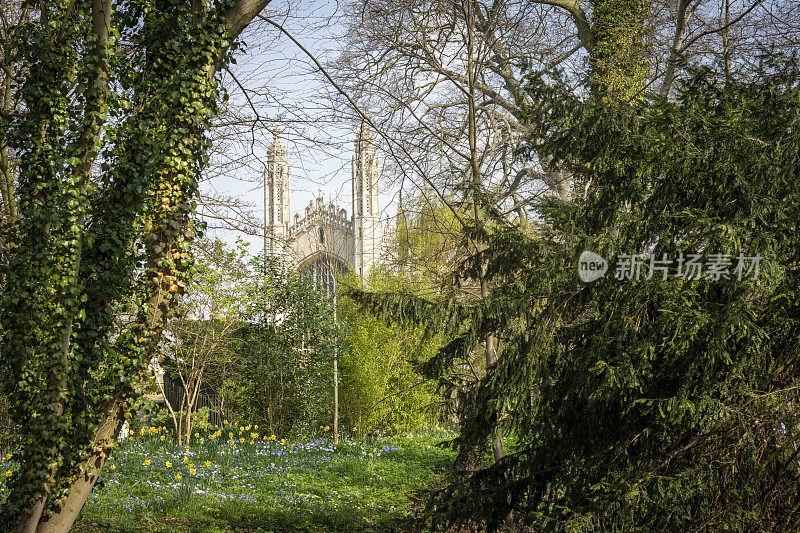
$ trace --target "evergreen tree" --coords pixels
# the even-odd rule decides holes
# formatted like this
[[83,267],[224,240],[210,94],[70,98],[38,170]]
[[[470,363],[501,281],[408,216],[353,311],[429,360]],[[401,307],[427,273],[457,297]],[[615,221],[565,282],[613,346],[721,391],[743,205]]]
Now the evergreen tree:
[[[457,441],[487,445],[498,430],[515,434],[517,444],[502,460],[473,474],[463,474],[430,500],[436,521],[486,520],[495,529],[513,508],[516,518],[551,530],[596,530],[787,529],[798,521],[798,395],[798,230],[800,191],[800,90],[796,63],[766,58],[757,79],[722,82],[712,69],[694,69],[675,103],[662,100],[632,104],[591,98],[585,101],[535,77],[526,86],[538,106],[522,111],[533,132],[527,151],[551,155],[579,179],[593,184],[584,203],[567,203],[551,199],[538,206],[539,224],[532,230],[496,211],[485,191],[476,191],[490,217],[486,223],[465,228],[468,237],[484,243],[483,251],[465,261],[461,276],[475,280],[483,267],[492,287],[488,296],[468,305],[452,299],[443,305],[406,295],[355,294],[358,301],[383,315],[421,323],[451,339],[425,366],[431,376],[463,363],[477,340],[490,331],[498,335],[498,359],[461,402],[464,421]],[[589,284],[576,276],[580,255],[589,250],[609,260],[605,276]],[[704,267],[687,277],[690,254],[697,254]],[[640,280],[631,274],[636,261],[642,262]]]

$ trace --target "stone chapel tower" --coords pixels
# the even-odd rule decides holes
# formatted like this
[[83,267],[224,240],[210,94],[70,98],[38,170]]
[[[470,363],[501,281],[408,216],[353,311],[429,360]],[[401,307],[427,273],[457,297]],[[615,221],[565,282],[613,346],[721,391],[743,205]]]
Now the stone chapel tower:
[[375,138],[366,121],[362,121],[361,128],[356,140],[355,153],[352,162],[352,186],[354,243],[352,264],[358,277],[364,277],[379,259],[382,230],[379,219],[380,214],[378,201],[379,195],[379,182],[378,163],[375,151]]
[[285,243],[290,223],[290,190],[289,169],[287,159],[287,151],[280,139],[280,133],[277,128],[273,133],[274,139],[268,150],[268,156],[264,179],[264,203],[265,207],[264,224],[266,229],[264,241],[265,255],[270,256],[285,256]]

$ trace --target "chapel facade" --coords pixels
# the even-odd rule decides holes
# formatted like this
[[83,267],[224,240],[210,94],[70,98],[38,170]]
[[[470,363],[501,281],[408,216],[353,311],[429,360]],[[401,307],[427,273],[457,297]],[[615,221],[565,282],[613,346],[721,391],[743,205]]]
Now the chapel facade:
[[321,194],[307,205],[304,210],[291,216],[291,182],[286,149],[277,132],[269,149],[264,177],[265,233],[264,249],[267,256],[280,257],[294,265],[298,270],[309,272],[325,291],[335,291],[336,275],[345,272],[351,272],[363,278],[392,251],[393,232],[381,223],[379,205],[380,177],[378,160],[375,151],[375,137],[364,120],[357,136],[351,164],[352,216],[348,216],[347,210],[331,202],[326,203]]

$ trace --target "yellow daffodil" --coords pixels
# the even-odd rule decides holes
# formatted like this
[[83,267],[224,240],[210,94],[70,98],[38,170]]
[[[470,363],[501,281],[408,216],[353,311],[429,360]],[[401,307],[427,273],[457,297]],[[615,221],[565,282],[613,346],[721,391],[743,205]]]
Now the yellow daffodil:
[[211,466],[211,462],[207,460],[206,462],[205,460],[205,465],[206,467],[210,467]]
[[112,464],[109,466],[110,470],[115,470],[116,468],[117,467],[113,464]]
[[172,467],[172,463],[170,461],[166,461],[165,464],[165,465],[167,468],[171,468]]
[[151,461],[152,460],[148,459],[147,460],[146,459],[144,463],[145,465],[146,466],[150,466],[151,462]]
[[258,424],[257,426],[256,424],[254,427],[255,430],[258,430],[259,428]]
[[224,425],[228,425],[229,421],[228,423],[228,420],[224,420]]
[[251,445],[255,443],[254,442],[252,439],[250,442]]
[[6,460],[10,460],[13,456],[13,454],[11,453],[7,453],[6,456]]
[[163,435],[161,435],[160,438],[161,441],[164,441],[165,440],[165,436]]
[[245,440],[244,438],[240,438],[239,440],[242,444],[243,442],[244,444]]
[[6,473],[6,477],[11,477],[13,474],[14,473],[10,470],[9,469]]
[[196,469],[192,468],[189,471],[190,475],[196,475],[197,472]]
[[188,457],[186,456],[184,456],[183,461],[184,463],[188,463],[189,461]]
[[181,480],[182,478],[183,477],[179,474],[177,474],[176,477],[177,480]]

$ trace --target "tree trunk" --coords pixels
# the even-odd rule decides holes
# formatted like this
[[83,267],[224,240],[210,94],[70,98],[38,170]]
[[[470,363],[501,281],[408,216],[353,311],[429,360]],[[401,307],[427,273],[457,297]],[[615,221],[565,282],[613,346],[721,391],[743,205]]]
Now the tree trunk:
[[334,444],[338,444],[338,409],[339,405],[338,392],[338,361],[336,356],[334,356],[333,367],[334,393],[334,399],[333,428]]
[[461,446],[458,451],[456,458],[453,464],[453,468],[458,471],[475,472],[481,469],[483,465],[479,450],[473,446]]
[[[16,207],[16,200],[14,194],[13,180],[9,163],[6,141],[6,132],[0,130],[0,193],[2,196],[3,206],[3,210],[0,214],[0,222],[5,218],[7,222],[16,219],[17,214]],[[11,111],[11,77],[5,74],[2,92],[2,110],[7,113]]]
[[683,44],[683,40],[687,23],[687,9],[689,5],[689,0],[679,0],[676,25],[675,31],[666,70],[660,91],[660,95],[664,97],[668,96],[671,87],[674,80],[676,63]]
[[[474,216],[476,223],[483,223],[482,211],[479,207],[478,191],[481,184],[481,178],[480,163],[477,151],[477,136],[475,91],[476,69],[474,65],[473,36],[475,22],[473,0],[467,0],[468,47],[468,77],[469,85],[468,89],[469,135],[471,179],[474,195],[473,204]],[[497,356],[495,348],[495,336],[493,332],[487,332],[484,338],[486,371],[497,362]],[[494,460],[498,461],[504,457],[504,453],[500,434],[497,428],[492,428],[493,436],[492,448]],[[485,301],[489,296],[489,290],[486,272],[487,268],[486,260],[482,258],[480,268],[480,284],[481,298]],[[516,529],[514,523],[513,515],[511,511],[504,516],[505,529],[512,531]],[[465,459],[469,467],[474,459],[468,451]],[[475,243],[477,249],[480,254],[483,248],[479,243]],[[480,454],[480,450],[472,450],[472,452]],[[476,458],[480,461],[480,455]]]
[[[34,531],[38,533],[65,533],[70,531],[92,490],[99,476],[106,459],[106,455],[104,451],[93,453],[85,464],[85,472],[70,486],[69,493],[64,503],[52,516],[38,524]],[[124,422],[119,407],[115,404],[101,424],[96,433],[93,443],[100,445],[111,440],[115,440]]]

